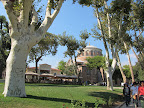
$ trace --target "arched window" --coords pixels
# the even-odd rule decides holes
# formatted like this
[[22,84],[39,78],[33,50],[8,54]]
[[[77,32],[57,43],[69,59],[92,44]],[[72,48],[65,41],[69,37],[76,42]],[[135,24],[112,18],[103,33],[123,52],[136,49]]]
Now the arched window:
[[82,52],[82,56],[84,56],[84,52]]
[[95,56],[93,54],[93,50],[91,50],[91,56]]
[[86,56],[88,56],[89,55],[87,50],[86,52]]
[[95,57],[97,55],[97,51],[95,51]]

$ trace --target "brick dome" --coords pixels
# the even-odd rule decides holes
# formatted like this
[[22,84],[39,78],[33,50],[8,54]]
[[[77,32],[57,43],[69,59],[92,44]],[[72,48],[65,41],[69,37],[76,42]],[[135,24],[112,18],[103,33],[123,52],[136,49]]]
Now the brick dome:
[[89,45],[85,47],[83,52],[81,53],[79,57],[77,57],[77,61],[82,61],[87,62],[86,59],[88,57],[101,56],[102,56],[102,50],[96,47],[89,44]]

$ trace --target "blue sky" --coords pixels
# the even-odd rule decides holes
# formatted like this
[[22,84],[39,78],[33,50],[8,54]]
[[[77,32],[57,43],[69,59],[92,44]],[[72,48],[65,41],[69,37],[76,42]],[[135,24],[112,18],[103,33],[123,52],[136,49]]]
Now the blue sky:
[[[68,0],[63,3],[63,4],[59,14],[57,16],[50,28],[49,27],[48,32],[55,34],[61,34],[65,31],[68,33],[66,34],[72,35],[78,39],[79,39],[79,37],[80,31],[85,30],[86,30],[89,32],[91,32],[92,27],[93,29],[94,24],[97,24],[97,20],[95,16],[93,14],[93,10],[91,7],[87,7],[83,6],[83,7],[76,3],[77,4],[72,4],[72,0]],[[49,55],[42,58],[42,59],[43,60],[38,63],[41,64],[46,63],[50,65],[54,68],[56,68],[58,63],[58,62],[62,60],[66,61],[70,58],[64,58],[64,51],[66,51],[66,47],[60,46],[59,45],[57,54],[55,56]],[[102,41],[95,40],[94,38],[90,37],[91,38],[87,39],[87,43],[91,42],[90,43],[90,44],[98,48],[102,49],[102,52],[104,56],[105,54],[105,50]],[[120,60],[121,58],[122,65],[128,64],[128,60],[126,55],[120,55]],[[0,2],[0,15],[3,15],[7,17],[6,12],[2,4],[2,2]],[[130,51],[131,59],[133,66],[137,60],[132,52],[133,51]],[[30,67],[35,66],[35,63],[30,63],[29,65]]]

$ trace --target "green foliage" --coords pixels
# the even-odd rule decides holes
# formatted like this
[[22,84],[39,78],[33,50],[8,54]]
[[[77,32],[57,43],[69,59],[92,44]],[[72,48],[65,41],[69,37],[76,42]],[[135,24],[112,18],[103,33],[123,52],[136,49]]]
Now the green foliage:
[[70,36],[65,33],[67,32],[62,33],[64,34],[59,36],[59,41],[60,45],[65,46],[67,46],[67,52],[66,50],[64,54],[66,55],[64,56],[71,56],[69,57],[76,56],[77,51],[78,51],[79,49],[80,53],[84,50],[82,49],[86,47],[86,43],[85,42],[87,38],[88,40],[89,35],[87,31],[85,30],[86,31],[81,31],[80,38],[81,36],[81,40],[75,40],[77,39],[73,37],[75,36],[71,36],[70,34]]
[[78,108],[82,107],[81,102],[80,101],[72,100],[71,101],[72,108]]
[[61,70],[62,75],[63,74],[65,70],[66,65],[66,61],[65,63],[62,59],[58,64],[58,69]]
[[105,68],[105,57],[101,56],[96,56],[92,58],[88,57],[86,60],[89,62],[86,64],[90,69],[96,68],[100,68],[101,67]]
[[110,96],[107,103],[108,103],[108,106],[112,106],[114,102],[112,101],[114,101],[111,96]]
[[116,81],[114,82],[116,82],[118,78],[121,79],[122,79],[122,76],[120,70],[118,66],[116,66],[115,72],[113,74],[112,79]]
[[143,28],[144,24],[144,16],[143,18],[144,10],[144,1],[142,0],[135,0],[137,1],[133,2],[132,7],[133,13],[132,11],[131,17],[132,25],[132,29],[140,30],[138,29]]
[[133,45],[137,52],[141,52],[144,51],[144,46],[143,48],[144,44],[144,38],[141,34],[138,38],[138,39],[133,40]]
[[11,48],[11,44],[10,37],[8,31],[9,31],[8,28],[8,23],[5,17],[6,16],[0,16],[0,77],[1,79],[2,71],[5,69],[6,65],[6,60],[9,54],[10,48]]
[[32,48],[29,54],[29,61],[27,62],[31,62],[35,60],[35,61],[38,60],[39,61],[42,56],[45,56],[49,54],[55,55],[57,51],[58,44],[58,40],[56,35],[49,33],[48,32],[45,36],[45,38],[44,38],[37,44]]
[[112,4],[111,2],[112,6],[111,11],[114,12],[118,13],[125,12],[123,13],[128,14],[131,10],[131,1],[133,0],[125,0],[117,1],[119,0],[114,0],[113,2],[112,0]]
[[[143,80],[144,76],[143,77],[144,71],[143,69],[142,71],[140,64],[137,62],[135,66],[131,67],[133,68],[134,78],[135,76],[135,81],[139,81]],[[123,68],[123,70],[125,74],[128,79],[131,79],[131,75],[129,67],[129,65],[124,65]]]
[[135,66],[133,66],[134,74],[135,72],[135,77],[136,81],[142,81],[144,78],[144,69],[143,71],[139,63],[137,62]]
[[98,107],[100,103],[100,99],[98,98],[96,98],[95,104],[95,108],[99,108]]
[[124,73],[126,76],[126,78],[131,79],[131,75],[129,67],[129,65],[124,65],[123,68]]
[[67,75],[71,75],[69,76],[74,75],[75,75],[75,66],[73,65],[68,66],[68,64],[65,68],[64,73]]
[[22,9],[23,3],[22,2],[18,2],[17,0],[14,2],[13,3],[13,10],[16,12],[20,12]]
[[[80,33],[81,40],[75,40],[77,39],[73,37],[75,36],[71,36],[70,34],[70,36],[65,33],[67,32],[64,32],[62,36],[61,34],[59,37],[59,44],[63,46],[66,46],[67,48],[67,49],[64,53],[65,57],[69,56],[72,61],[73,57],[75,61],[72,63],[74,63],[73,67],[75,75],[76,74],[78,74],[77,70],[77,66],[76,59],[83,51],[83,50],[86,46],[86,40],[89,36],[89,33],[85,30],[86,31],[81,31],[81,35]],[[71,69],[71,65],[70,67],[67,67]],[[67,74],[67,69],[66,72]]]

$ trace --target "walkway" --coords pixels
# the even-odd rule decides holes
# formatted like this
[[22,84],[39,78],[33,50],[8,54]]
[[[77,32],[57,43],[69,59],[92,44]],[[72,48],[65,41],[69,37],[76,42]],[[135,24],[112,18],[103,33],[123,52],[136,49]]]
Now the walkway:
[[[132,100],[131,99],[130,105],[127,107],[126,106],[125,102],[124,104],[121,104],[123,105],[116,108],[134,108],[135,108]],[[136,107],[139,108],[143,108],[141,107]],[[140,105],[139,104],[139,106],[140,106]]]

